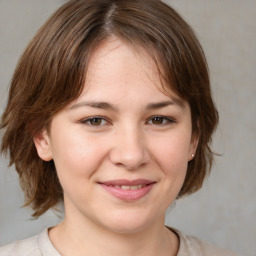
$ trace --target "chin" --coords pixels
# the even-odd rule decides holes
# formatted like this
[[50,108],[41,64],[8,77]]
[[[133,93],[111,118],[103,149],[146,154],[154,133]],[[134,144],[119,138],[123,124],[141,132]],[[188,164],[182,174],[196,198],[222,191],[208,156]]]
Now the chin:
[[146,225],[140,224],[138,226],[138,224],[126,225],[122,223],[123,224],[117,225],[116,225],[109,227],[110,230],[115,233],[120,234],[132,234],[142,232],[144,229],[145,231]]
[[105,222],[108,229],[111,230],[116,233],[123,234],[127,234],[136,233],[140,232],[144,230],[153,223],[153,219],[148,216],[149,215],[137,214],[129,214],[127,213],[125,214],[112,215],[115,217],[108,220],[110,221],[106,222]]

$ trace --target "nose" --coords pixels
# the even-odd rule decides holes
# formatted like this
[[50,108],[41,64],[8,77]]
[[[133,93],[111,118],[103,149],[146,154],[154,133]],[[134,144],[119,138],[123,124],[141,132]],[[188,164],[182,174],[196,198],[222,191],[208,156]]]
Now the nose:
[[135,129],[126,129],[126,131],[122,130],[118,136],[117,134],[114,140],[114,145],[110,153],[110,159],[112,163],[116,165],[121,166],[129,170],[134,170],[148,163],[150,159],[150,157],[143,134],[139,130],[134,128]]

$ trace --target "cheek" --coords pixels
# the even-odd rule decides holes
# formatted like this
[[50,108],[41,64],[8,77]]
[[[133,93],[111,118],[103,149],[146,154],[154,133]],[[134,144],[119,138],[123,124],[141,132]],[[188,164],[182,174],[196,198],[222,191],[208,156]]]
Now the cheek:
[[173,134],[169,136],[166,136],[157,140],[156,139],[154,144],[153,142],[151,147],[154,153],[153,154],[156,160],[161,167],[164,172],[173,173],[177,173],[186,172],[188,161],[188,154],[190,146],[190,138],[191,137],[186,134],[182,135],[177,134]]
[[73,179],[78,178],[85,175],[87,176],[91,176],[101,162],[104,155],[104,148],[98,145],[102,145],[92,138],[87,138],[78,134],[77,135],[67,134],[63,141],[62,136],[55,137],[55,141],[52,148],[53,153],[53,157],[58,174],[61,180],[61,176],[65,176],[69,177]]
[[[158,143],[155,142],[154,153],[155,161],[160,168],[161,172],[161,178],[162,182],[158,194],[162,194],[162,202],[164,202],[162,206],[165,211],[175,199],[179,193],[184,182],[186,176],[188,163],[187,157],[187,153],[189,149],[189,140],[184,136],[174,135],[176,136],[169,136],[162,140],[162,141],[158,139]],[[156,200],[160,200],[157,197]]]

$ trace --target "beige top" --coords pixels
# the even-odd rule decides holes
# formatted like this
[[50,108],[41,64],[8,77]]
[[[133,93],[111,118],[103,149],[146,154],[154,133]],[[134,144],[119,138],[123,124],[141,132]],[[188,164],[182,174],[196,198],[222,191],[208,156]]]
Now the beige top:
[[[38,235],[24,240],[18,241],[9,245],[0,248],[0,256],[61,256],[61,254],[55,249],[50,240],[48,234],[48,229],[45,229],[42,233]],[[239,256],[227,250],[218,248],[200,240],[192,236],[186,236],[179,231],[173,230],[179,237],[180,242],[179,249],[177,256]]]

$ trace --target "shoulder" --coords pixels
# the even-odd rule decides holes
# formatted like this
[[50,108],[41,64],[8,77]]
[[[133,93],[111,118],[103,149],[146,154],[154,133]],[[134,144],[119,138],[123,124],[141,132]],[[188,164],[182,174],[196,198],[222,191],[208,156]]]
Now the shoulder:
[[38,245],[38,236],[36,236],[23,240],[17,241],[11,244],[4,246],[0,248],[0,256],[41,256],[41,254]]
[[171,230],[176,233],[179,237],[180,243],[179,251],[177,256],[183,256],[187,255],[192,256],[217,256],[215,255],[222,256],[240,256],[229,250],[217,247],[193,236],[184,235],[183,233],[177,230],[173,229]]
[[24,240],[18,241],[9,245],[0,248],[0,256],[42,256],[46,255],[57,256],[61,256],[58,252],[54,247],[50,240],[48,233],[48,229],[45,229],[43,232],[38,235]]
[[201,240],[193,236],[185,236],[184,234],[184,240],[187,245],[190,249],[194,251],[195,255],[214,256],[214,255],[223,256],[238,256],[238,255],[231,251],[226,249],[220,248]]

